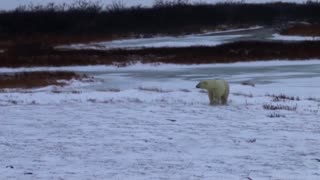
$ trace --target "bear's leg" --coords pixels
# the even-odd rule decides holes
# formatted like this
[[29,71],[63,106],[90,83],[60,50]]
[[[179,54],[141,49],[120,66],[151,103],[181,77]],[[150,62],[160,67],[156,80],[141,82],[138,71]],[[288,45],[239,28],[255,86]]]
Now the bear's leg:
[[221,101],[222,99],[222,104],[225,105],[227,104],[228,95],[224,95],[226,96],[222,96]]
[[229,93],[227,90],[226,94],[224,94],[221,98],[222,100],[222,104],[226,105],[228,100]]
[[229,93],[230,89],[229,90],[229,86],[226,82],[226,89],[224,94],[221,99],[222,99],[222,104],[226,105],[228,100]]
[[210,105],[215,105],[219,103],[219,98],[216,96],[215,95],[213,91],[210,91],[211,96]]
[[208,90],[208,95],[210,103],[210,105],[213,105],[214,103],[213,99],[213,95],[211,91]]

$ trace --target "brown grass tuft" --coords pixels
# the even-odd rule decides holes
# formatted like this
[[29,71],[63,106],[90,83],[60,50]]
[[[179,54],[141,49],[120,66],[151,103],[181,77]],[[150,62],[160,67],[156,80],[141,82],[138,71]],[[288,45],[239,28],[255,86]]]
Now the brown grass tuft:
[[292,111],[296,111],[297,109],[297,105],[293,106],[284,105],[276,104],[278,105],[268,104],[264,104],[263,107],[264,109],[269,110],[283,110]]
[[298,97],[290,96],[288,96],[284,94],[275,95],[273,94],[271,95],[269,94],[265,95],[273,98],[272,101],[276,102],[283,101],[283,102],[288,100],[295,101],[300,101],[300,97],[296,96]]
[[277,113],[273,112],[273,113],[267,115],[267,117],[274,118],[278,118],[285,117],[287,116]]

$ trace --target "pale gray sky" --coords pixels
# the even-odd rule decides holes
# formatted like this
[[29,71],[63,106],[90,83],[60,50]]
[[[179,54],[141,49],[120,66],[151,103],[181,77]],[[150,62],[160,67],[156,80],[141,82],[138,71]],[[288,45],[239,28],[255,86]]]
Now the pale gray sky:
[[[72,0],[0,0],[0,9],[4,10],[2,9],[8,10],[13,9],[20,5],[27,5],[31,3],[31,2],[35,4],[46,4],[50,2],[61,3],[70,3],[74,1]],[[119,0],[122,1],[128,6],[137,5],[141,4],[142,5],[149,6],[153,4],[154,0]],[[203,2],[214,3],[224,1],[231,1],[229,0],[189,0],[192,2],[199,2],[199,1]],[[251,2],[260,3],[274,1],[280,1],[278,0],[245,0],[245,2]],[[105,4],[109,4],[114,1],[120,1],[118,0],[101,0],[99,1]],[[307,0],[281,0],[286,2],[290,1],[297,2],[303,2]],[[97,0],[93,0],[91,1],[95,1]],[[233,1],[235,0],[230,0]]]

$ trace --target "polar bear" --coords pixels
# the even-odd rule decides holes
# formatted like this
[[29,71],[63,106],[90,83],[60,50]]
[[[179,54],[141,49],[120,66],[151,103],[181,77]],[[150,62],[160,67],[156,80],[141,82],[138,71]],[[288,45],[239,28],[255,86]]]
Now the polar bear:
[[228,98],[230,89],[227,81],[220,79],[215,79],[211,80],[206,80],[199,82],[196,86],[196,88],[206,89],[208,92],[209,99],[210,101],[210,105],[221,104],[219,103],[226,105],[227,103]]

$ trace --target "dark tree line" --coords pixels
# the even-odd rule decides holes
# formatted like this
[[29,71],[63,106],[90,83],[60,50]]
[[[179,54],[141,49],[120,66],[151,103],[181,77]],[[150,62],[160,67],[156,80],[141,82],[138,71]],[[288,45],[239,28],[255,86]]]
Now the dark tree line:
[[49,4],[45,6],[23,6],[11,11],[4,11],[0,12],[0,37],[8,37],[23,34],[72,34],[105,33],[163,33],[180,32],[184,30],[194,30],[205,27],[215,27],[221,25],[235,25],[239,24],[254,25],[271,25],[278,24],[290,21],[307,21],[313,23],[320,23],[320,3],[310,2],[302,4],[290,3],[276,3],[258,4],[236,3],[202,4],[190,4],[185,1],[177,1],[174,3],[167,3],[164,1],[158,1],[154,6],[149,8],[140,6],[130,7],[126,7],[120,3],[115,3],[110,6],[105,7],[98,3],[92,3],[79,0],[78,4],[68,5],[61,5]]

